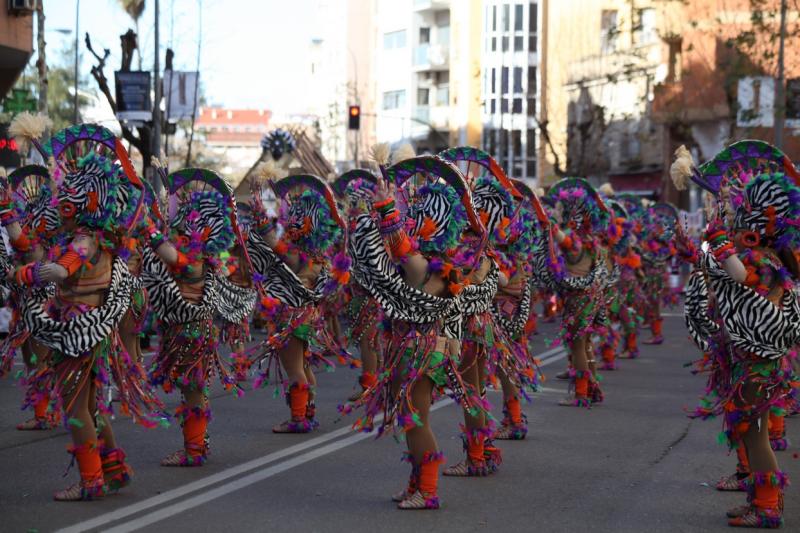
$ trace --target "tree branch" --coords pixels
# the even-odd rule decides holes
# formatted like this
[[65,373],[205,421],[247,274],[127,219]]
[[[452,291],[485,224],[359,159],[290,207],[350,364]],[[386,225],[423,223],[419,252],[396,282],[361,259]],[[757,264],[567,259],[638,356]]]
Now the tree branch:
[[553,165],[555,173],[559,177],[565,176],[565,172],[561,166],[560,158],[552,142],[548,129],[549,121],[542,122],[535,116],[533,117],[542,136],[553,157],[554,161]]

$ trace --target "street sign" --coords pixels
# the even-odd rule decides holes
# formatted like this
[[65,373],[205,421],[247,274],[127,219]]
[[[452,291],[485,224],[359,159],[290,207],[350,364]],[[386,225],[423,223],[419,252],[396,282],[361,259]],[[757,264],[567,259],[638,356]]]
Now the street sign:
[[3,107],[4,111],[15,115],[22,112],[35,112],[37,109],[37,100],[33,97],[28,89],[14,88],[10,97],[5,99],[3,103]]
[[115,80],[117,111],[117,118],[121,120],[135,120],[148,121],[152,120],[150,71],[115,71]]

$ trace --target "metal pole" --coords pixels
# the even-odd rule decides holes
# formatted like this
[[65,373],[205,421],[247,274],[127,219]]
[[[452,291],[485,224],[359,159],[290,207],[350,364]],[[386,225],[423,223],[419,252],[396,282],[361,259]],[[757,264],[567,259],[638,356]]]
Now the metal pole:
[[[154,83],[153,124],[153,134],[152,138],[153,148],[153,155],[160,158],[161,152],[161,122],[162,120],[160,107],[161,97],[160,62],[159,33],[159,0],[155,0],[154,23]],[[160,192],[160,181],[153,176],[155,192]],[[150,165],[149,160],[144,164]]]
[[783,147],[783,136],[785,113],[786,104],[785,91],[784,54],[786,31],[786,22],[787,0],[781,0],[780,23],[779,53],[778,58],[778,75],[776,87],[775,112],[774,138],[775,146],[781,150]]
[[78,106],[79,102],[78,90],[79,84],[79,24],[80,0],[76,0],[75,28],[75,40],[74,47],[75,45],[74,68],[74,87],[73,110],[73,120],[74,124],[79,124],[79,110]]

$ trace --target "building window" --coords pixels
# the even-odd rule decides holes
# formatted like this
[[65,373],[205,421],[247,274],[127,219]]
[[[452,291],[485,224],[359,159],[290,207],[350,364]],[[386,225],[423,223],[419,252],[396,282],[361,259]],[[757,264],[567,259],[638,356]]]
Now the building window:
[[492,98],[490,102],[490,112],[491,114],[495,114],[496,112],[496,104],[497,100],[494,98]]
[[495,95],[496,91],[496,68],[493,67],[491,70],[491,89],[490,93]]
[[406,30],[400,30],[396,31],[384,33],[384,49],[395,49],[404,48],[406,45]]
[[510,6],[507,4],[503,5],[502,21],[502,31],[507,32],[510,30]]
[[437,88],[436,95],[436,106],[449,106],[449,84],[445,84],[441,85]]
[[504,35],[501,39],[502,47],[502,51],[506,52],[507,50],[508,52],[509,44],[509,37]]
[[520,52],[523,51],[524,45],[524,37],[522,36],[515,36],[514,39],[514,51]]
[[526,156],[529,158],[534,158],[536,154],[535,149],[535,141],[536,129],[527,129],[526,148]]
[[521,158],[522,154],[522,149],[521,130],[514,130],[511,132],[512,142],[512,150],[513,156],[515,160]]
[[429,101],[430,89],[426,88],[419,88],[417,92],[417,105],[422,106],[429,106]]
[[509,110],[509,99],[507,98],[501,98],[501,112],[506,114]]
[[522,31],[523,27],[523,4],[516,4],[514,7],[514,27],[515,31]]
[[536,161],[534,158],[533,160],[529,159],[526,164],[526,177],[529,178],[535,178],[536,176]]
[[514,67],[513,76],[513,93],[520,93],[523,91],[522,80],[522,67]]
[[497,50],[497,39],[496,37],[492,37],[491,40],[491,51],[493,52]]
[[634,42],[641,45],[650,44],[656,42],[657,38],[656,27],[656,10],[652,8],[646,8],[637,10],[638,21],[634,31]]
[[522,113],[522,98],[514,98],[512,104],[512,112],[515,113]]
[[497,6],[495,5],[496,6],[492,6],[492,10],[491,19],[492,20],[491,27],[492,31],[496,31],[497,29]]
[[508,130],[504,129],[501,129],[500,132],[499,154],[504,160],[507,156],[508,148]]
[[383,93],[383,110],[391,110],[400,108],[405,106],[405,90],[399,90],[397,91],[389,91]]
[[501,72],[501,94],[505,94],[508,93],[509,85],[509,67],[502,67]]
[[619,34],[618,19],[618,14],[617,10],[602,10],[601,19],[601,53],[606,54],[616,52],[617,38]]
[[536,52],[537,50],[537,43],[538,41],[536,36],[535,35],[531,35],[530,37],[529,35],[528,46],[529,46],[528,51],[531,52]]
[[530,97],[529,96],[527,103],[527,116],[530,117],[535,117],[536,115],[536,98]]
[[537,89],[537,82],[536,78],[537,74],[536,67],[528,67],[527,78],[527,85],[528,85],[527,89],[528,93],[535,93]]
[[538,29],[538,7],[536,2],[531,2],[529,5],[529,33],[536,33]]
[[419,30],[419,43],[422,44],[426,44],[430,42],[430,38],[431,30],[429,27],[420,27]]

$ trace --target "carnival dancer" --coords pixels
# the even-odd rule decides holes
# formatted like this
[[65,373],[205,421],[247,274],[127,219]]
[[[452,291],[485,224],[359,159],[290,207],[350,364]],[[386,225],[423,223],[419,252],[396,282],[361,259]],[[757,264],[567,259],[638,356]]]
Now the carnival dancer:
[[[349,298],[346,309],[348,328],[345,338],[346,345],[358,345],[361,364],[361,373],[358,379],[358,388],[348,401],[358,400],[363,392],[376,384],[381,350],[381,333],[382,311],[376,300],[351,276],[346,288]],[[362,169],[353,169],[339,176],[333,185],[333,189],[345,204],[345,211],[349,232],[351,232],[359,215],[371,212],[373,199],[377,178],[371,171]]]
[[377,433],[381,435],[394,426],[405,436],[409,450],[405,458],[412,465],[408,487],[393,497],[400,509],[435,509],[440,506],[437,491],[439,466],[444,461],[431,428],[429,413],[434,392],[447,387],[455,400],[468,410],[482,407],[482,399],[463,383],[458,372],[461,331],[460,301],[480,301],[483,292],[491,293],[496,289],[485,284],[464,286],[451,259],[461,235],[468,227],[482,237],[484,230],[473,209],[470,191],[458,169],[449,162],[430,156],[416,157],[385,168],[382,163],[388,159],[388,148],[373,151],[384,178],[379,182],[374,204],[378,224],[369,214],[359,216],[349,242],[354,274],[357,280],[381,305],[392,326],[377,384],[364,392],[359,400],[339,407],[345,413],[363,407],[364,413],[354,426],[365,431],[372,431],[377,414],[384,414]]
[[[8,196],[2,208],[2,222],[5,228],[15,222],[19,222],[20,236],[9,239],[13,252],[13,261],[16,266],[43,260],[60,225],[58,211],[55,206],[54,185],[50,177],[48,168],[38,165],[25,165],[13,171],[8,177]],[[18,430],[47,430],[57,425],[61,414],[50,408],[50,390],[34,387],[28,378],[33,374],[46,372],[49,350],[35,340],[24,324],[23,317],[31,287],[10,283],[8,287],[12,316],[8,335],[0,346],[0,377],[7,375],[11,370],[15,354],[20,351],[26,369],[20,383],[27,386],[22,408],[33,407],[34,417],[16,426]],[[28,134],[38,138],[42,126],[36,126],[37,119],[33,119],[36,132]],[[46,380],[37,379],[38,384],[47,384]],[[3,254],[7,251],[3,243]]]
[[214,323],[215,316],[223,306],[246,313],[246,304],[240,300],[223,300],[219,282],[220,254],[230,249],[241,237],[235,222],[235,206],[230,188],[220,176],[209,170],[189,168],[168,174],[162,166],[159,171],[169,194],[174,208],[169,215],[169,224],[159,227],[157,219],[149,218],[147,233],[150,246],[143,251],[142,279],[158,322],[161,338],[160,345],[149,370],[151,381],[170,393],[177,387],[182,395],[182,402],[175,414],[182,427],[183,447],[161,460],[161,466],[201,466],[206,461],[208,452],[207,429],[211,414],[208,398],[210,379],[216,372],[225,390],[240,390],[227,364],[218,351],[218,330]]
[[776,528],[783,523],[783,490],[787,480],[770,445],[768,424],[770,411],[782,412],[798,391],[782,359],[800,342],[800,294],[797,288],[800,272],[794,254],[800,246],[800,232],[794,223],[800,218],[800,176],[789,159],[775,147],[760,141],[741,141],[728,147],[710,161],[696,169],[687,150],[681,146],[671,172],[677,187],[685,187],[688,178],[718,198],[718,214],[708,225],[704,237],[709,249],[693,249],[685,236],[681,236],[683,256],[694,258],[697,267],[686,287],[686,321],[690,334],[709,359],[709,379],[704,400],[692,416],[707,418],[724,415],[724,433],[731,447],[743,447],[748,470],[739,481],[748,493],[748,504],[727,511],[730,526]]
[[[558,224],[553,226],[547,245],[537,252],[535,269],[543,280],[560,294],[564,301],[560,338],[568,348],[571,363],[570,372],[572,395],[558,403],[565,406],[589,406],[602,400],[602,392],[593,370],[593,351],[591,347],[591,335],[606,331],[601,324],[604,312],[603,290],[608,272],[606,253],[597,236],[604,231],[609,219],[608,209],[592,186],[582,178],[565,178],[554,185],[548,193],[556,204],[555,215]],[[555,260],[554,244],[560,251],[560,257]]]
[[[231,362],[234,367],[237,380],[244,381],[249,367],[249,360],[246,354],[246,344],[252,340],[250,329],[250,320],[258,296],[246,244],[253,229],[254,220],[252,214],[252,205],[239,201],[236,211],[236,221],[243,243],[235,242],[226,259],[218,279],[221,305],[218,310],[222,323],[220,340],[231,348]],[[232,307],[227,305],[233,303]]]
[[[279,306],[275,313],[276,329],[269,337],[248,351],[248,357],[263,368],[255,382],[256,387],[268,383],[272,375],[283,390],[290,409],[290,418],[272,428],[274,433],[307,433],[318,427],[313,399],[314,376],[313,366],[322,366],[333,370],[332,356],[341,364],[351,364],[351,357],[327,329],[321,301],[339,292],[349,279],[349,262],[342,248],[344,228],[331,190],[320,177],[309,175],[294,175],[269,183],[282,203],[277,223],[272,220],[262,223],[258,232],[252,232],[247,242],[248,252],[269,304]],[[277,231],[279,223],[283,231],[280,238]]]
[[605,202],[615,217],[609,225],[609,237],[610,245],[609,252],[619,275],[611,276],[616,279],[616,283],[612,285],[609,292],[608,311],[610,320],[618,324],[619,330],[609,328],[608,334],[600,345],[600,354],[603,360],[602,370],[617,370],[616,355],[618,345],[622,344],[621,357],[634,358],[638,357],[636,331],[640,320],[635,307],[641,292],[639,282],[636,276],[637,269],[641,269],[641,258],[633,249],[633,225],[623,204],[613,199],[609,199]]
[[[65,129],[53,135],[47,148],[57,165],[53,174],[58,184],[57,203],[62,222],[58,243],[49,251],[49,261],[25,264],[9,275],[19,284],[41,287],[50,282],[56,283],[56,294],[52,299],[43,291],[33,292],[24,316],[25,326],[32,331],[37,341],[50,348],[52,371],[41,375],[42,379],[53,379],[59,408],[63,408],[73,442],[70,450],[79,466],[81,481],[54,496],[59,501],[89,500],[101,497],[109,490],[117,490],[129,483],[131,471],[125,461],[125,453],[118,447],[110,425],[111,406],[103,392],[113,379],[118,389],[123,413],[129,414],[141,425],[152,427],[166,422],[163,407],[147,384],[143,369],[125,350],[116,330],[129,305],[132,281],[127,265],[118,252],[121,240],[136,225],[144,210],[142,186],[120,141],[110,131],[95,125],[85,124]],[[20,236],[20,228],[15,223],[7,227],[13,239]]]
[[668,299],[670,294],[668,261],[674,257],[676,252],[672,243],[673,225],[669,217],[665,220],[660,209],[655,206],[664,206],[668,204],[646,204],[647,215],[643,220],[643,238],[641,244],[643,271],[645,276],[643,290],[646,300],[646,323],[650,326],[652,337],[641,342],[645,344],[658,345],[663,343],[663,318],[660,310]]

